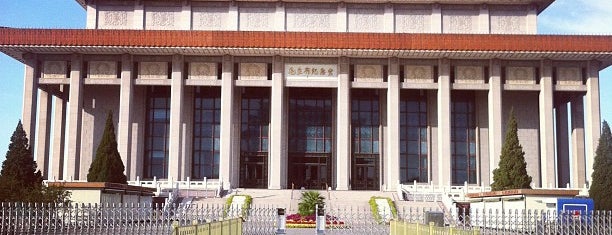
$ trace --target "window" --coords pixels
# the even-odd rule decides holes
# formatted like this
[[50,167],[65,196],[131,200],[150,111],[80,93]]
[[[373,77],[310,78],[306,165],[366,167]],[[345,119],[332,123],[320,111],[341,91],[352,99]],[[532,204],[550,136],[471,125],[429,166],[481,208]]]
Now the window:
[[379,132],[380,118],[379,103],[378,96],[372,91],[353,91],[353,98],[351,102],[352,141],[353,141],[352,145],[353,152],[359,154],[379,154]]
[[147,91],[146,118],[144,169],[144,177],[150,179],[154,177],[161,178],[166,178],[167,176],[168,153],[170,110],[170,94],[169,87],[149,87]]
[[269,95],[265,93],[257,93],[251,94],[247,93],[248,95],[243,95],[241,107],[242,108],[241,125],[241,152],[249,152],[253,153],[268,152],[269,129],[270,111],[270,104]]
[[197,87],[195,93],[194,101],[193,144],[192,175],[192,179],[215,178],[219,178],[220,146],[220,129],[221,101],[219,88],[205,88]]
[[410,183],[416,180],[418,182],[428,182],[428,136],[427,113],[427,98],[425,95],[413,94],[406,94],[402,93],[400,103],[400,181],[403,183]]
[[473,92],[453,92],[452,96],[451,113],[451,129],[452,179],[452,184],[462,184],[465,182],[472,184],[477,183],[476,172],[476,148],[475,117],[475,104]]

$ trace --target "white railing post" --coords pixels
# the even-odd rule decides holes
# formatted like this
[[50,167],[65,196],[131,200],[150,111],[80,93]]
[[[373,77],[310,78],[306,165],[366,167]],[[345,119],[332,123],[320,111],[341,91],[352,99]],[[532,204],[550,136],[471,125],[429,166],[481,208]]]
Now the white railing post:
[[140,181],[140,177],[138,175],[136,178],[136,185],[141,186],[142,186]]

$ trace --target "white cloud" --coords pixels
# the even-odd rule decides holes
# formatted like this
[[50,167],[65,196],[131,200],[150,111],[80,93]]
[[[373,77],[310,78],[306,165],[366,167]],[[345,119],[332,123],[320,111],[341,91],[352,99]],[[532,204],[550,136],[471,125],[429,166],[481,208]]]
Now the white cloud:
[[538,16],[539,33],[548,34],[612,34],[612,0],[557,0]]

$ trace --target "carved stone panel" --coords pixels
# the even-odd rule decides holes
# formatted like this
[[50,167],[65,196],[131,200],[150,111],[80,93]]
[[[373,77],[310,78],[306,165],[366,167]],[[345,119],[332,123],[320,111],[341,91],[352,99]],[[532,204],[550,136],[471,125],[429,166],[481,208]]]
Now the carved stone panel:
[[506,70],[506,79],[505,83],[508,84],[536,84],[535,75],[535,69],[532,67],[507,67]]
[[168,79],[168,63],[166,62],[140,62],[139,67],[139,71],[138,78],[141,79]]
[[384,32],[384,9],[380,8],[381,9],[375,8],[371,9],[363,8],[350,8],[347,10],[348,16],[348,28],[349,32]]
[[43,65],[43,78],[67,78],[67,62],[65,61],[45,61]]
[[396,32],[401,33],[427,33],[431,31],[431,11],[425,10],[397,10],[395,14],[395,24]]
[[193,20],[192,24],[194,30],[224,30],[224,22],[228,21],[229,12],[229,8],[225,7],[193,7],[192,12],[192,20]]
[[117,62],[115,61],[90,61],[89,64],[89,72],[88,77],[91,78],[117,78]]
[[410,65],[406,65],[404,71],[405,75],[404,78],[405,78],[404,82],[415,83],[433,83],[434,81],[433,74],[433,70],[432,66],[422,66]]
[[267,80],[267,64],[265,63],[241,63],[240,66],[239,80]]
[[582,79],[581,72],[580,68],[576,67],[557,67],[557,82],[555,82],[559,85],[582,85]]
[[218,79],[217,72],[217,64],[215,63],[193,62],[190,62],[192,63],[189,63],[189,70],[188,79],[199,79],[214,80]]
[[300,64],[286,63],[285,66],[285,77],[288,79],[297,79],[320,80],[324,80],[337,79],[338,73],[338,64]]
[[239,29],[242,31],[270,31],[274,29],[274,19],[276,8],[239,8]]
[[510,12],[491,12],[490,21],[490,25],[491,33],[496,34],[523,34],[527,33],[526,24],[526,15],[521,15],[513,14]]
[[479,84],[483,84],[484,82],[484,77],[483,68],[479,66],[456,66],[455,77],[455,83],[462,83]]
[[332,32],[336,30],[337,9],[322,8],[318,9],[302,8],[287,8],[286,18],[287,22],[287,31],[315,32]]
[[360,82],[383,82],[383,69],[382,65],[354,65],[354,80]]
[[180,14],[181,9],[177,7],[147,7],[145,17],[146,17],[145,22],[145,29],[162,30],[167,30],[179,28]]
[[476,33],[478,30],[478,18],[479,12],[474,10],[447,10],[443,12],[442,21],[443,19],[443,33],[463,33],[461,34]]

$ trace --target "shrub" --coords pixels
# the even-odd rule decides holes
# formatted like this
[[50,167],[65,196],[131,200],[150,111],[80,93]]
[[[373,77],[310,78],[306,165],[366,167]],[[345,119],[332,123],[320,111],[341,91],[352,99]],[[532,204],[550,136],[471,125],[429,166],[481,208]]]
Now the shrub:
[[298,203],[298,214],[304,216],[312,215],[315,214],[315,209],[317,205],[321,205],[324,206],[325,204],[324,200],[325,198],[318,193],[320,192],[312,191],[306,191],[302,193],[301,202]]
[[386,197],[382,197],[372,196],[369,201],[370,206],[372,215],[374,218],[378,223],[382,223],[384,222],[379,214],[378,205],[376,202],[376,199],[383,199],[387,200],[387,202],[390,208],[393,218],[397,218],[397,210],[394,203],[390,198]]

